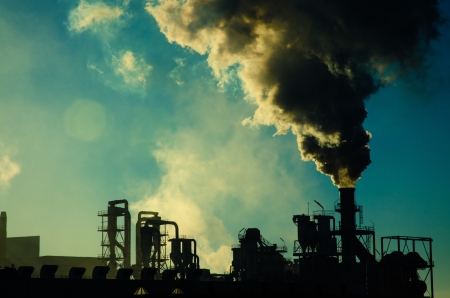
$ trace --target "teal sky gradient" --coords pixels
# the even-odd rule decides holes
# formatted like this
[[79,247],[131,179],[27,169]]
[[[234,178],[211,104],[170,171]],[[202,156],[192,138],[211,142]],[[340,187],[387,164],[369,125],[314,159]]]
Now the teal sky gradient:
[[[127,199],[131,203],[134,219],[139,210],[159,211],[164,218],[179,222],[181,234],[194,235],[199,242],[202,265],[224,272],[231,259],[230,245],[238,242],[237,232],[244,227],[258,227],[267,240],[277,243],[284,239],[289,249],[287,256],[291,258],[296,229],[291,216],[307,212],[307,202],[314,211],[314,199],[330,210],[339,196],[329,177],[316,172],[314,163],[301,161],[294,135],[273,136],[275,127],[254,128],[240,124],[246,118],[252,116],[256,107],[243,99],[240,82],[234,81],[224,87],[219,87],[206,62],[206,57],[167,41],[150,14],[144,10],[145,1],[103,1],[110,6],[123,8],[124,14],[110,22],[79,32],[71,29],[70,14],[81,2],[59,0],[25,1],[4,0],[0,4],[0,160],[6,155],[21,171],[0,184],[0,210],[8,212],[8,236],[41,235],[41,255],[96,256],[101,253],[98,210],[106,209],[109,200]],[[396,81],[367,100],[368,117],[364,127],[374,135],[370,142],[372,162],[356,186],[357,203],[364,206],[365,224],[375,223],[377,237],[396,235],[432,237],[435,263],[435,288],[438,297],[450,296],[449,276],[450,220],[449,214],[450,124],[450,61],[447,54],[450,44],[449,24],[442,25],[442,37],[433,44],[424,78]],[[130,51],[134,59],[133,68],[127,69],[122,58]],[[450,6],[443,2],[441,6],[444,17],[450,17]]]

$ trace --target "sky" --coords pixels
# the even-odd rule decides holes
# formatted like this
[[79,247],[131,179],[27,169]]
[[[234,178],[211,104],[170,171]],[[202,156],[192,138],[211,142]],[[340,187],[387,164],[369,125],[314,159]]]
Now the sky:
[[[216,32],[204,32],[192,37],[158,9],[158,2],[133,1],[3,0],[0,4],[0,208],[8,213],[8,237],[41,235],[41,255],[96,256],[101,253],[98,211],[107,209],[107,201],[125,199],[129,201],[134,222],[139,211],[158,211],[164,219],[177,221],[182,235],[193,235],[197,241],[202,266],[216,272],[226,271],[231,262],[231,245],[238,243],[237,234],[243,228],[257,227],[269,242],[281,244],[283,238],[289,250],[285,257],[291,257],[296,228],[291,215],[306,213],[320,208],[313,201],[318,200],[326,209],[332,210],[339,193],[329,176],[318,172],[314,162],[302,160],[299,150],[301,131],[285,129],[286,119],[265,118],[267,110],[263,99],[253,95],[261,88],[259,77],[265,57],[246,60],[248,56],[231,55],[231,48],[221,51],[206,40]],[[372,135],[369,144],[371,161],[356,184],[356,202],[364,207],[365,225],[375,225],[378,249],[379,237],[396,235],[433,237],[435,291],[438,296],[450,296],[449,263],[450,191],[448,187],[450,163],[448,129],[450,125],[450,78],[448,52],[450,44],[450,29],[447,23],[440,26],[440,38],[432,41],[421,69],[404,76],[385,77],[382,87],[365,99],[367,114],[363,127]],[[442,17],[450,18],[450,6],[445,2],[439,2]],[[262,46],[270,47],[275,37],[264,31],[268,42]]]

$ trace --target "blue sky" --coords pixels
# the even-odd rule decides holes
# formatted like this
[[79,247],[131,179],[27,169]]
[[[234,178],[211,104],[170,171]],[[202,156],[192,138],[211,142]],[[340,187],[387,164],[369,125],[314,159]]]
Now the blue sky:
[[[314,163],[301,161],[295,137],[291,134],[272,136],[277,132],[273,126],[252,127],[241,123],[253,114],[257,106],[245,98],[241,82],[233,76],[226,85],[220,85],[207,62],[207,56],[168,41],[142,1],[5,1],[0,4],[0,170],[0,209],[8,212],[8,236],[41,235],[41,255],[97,256],[100,252],[97,211],[105,209],[109,200],[126,199],[132,204],[133,219],[140,210],[160,211],[162,217],[179,222],[181,234],[194,235],[199,243],[202,265],[223,272],[231,259],[230,245],[238,242],[237,232],[244,227],[258,227],[267,240],[277,243],[283,238],[292,252],[296,231],[291,215],[307,212],[307,202],[314,210],[313,199],[331,209],[339,194],[329,177],[316,171]],[[449,195],[450,142],[448,138],[450,104],[448,98],[450,82],[448,51],[450,34],[448,25],[443,25],[441,39],[433,42],[424,79],[396,80],[367,100],[368,117],[363,126],[373,134],[370,142],[372,162],[356,185],[357,202],[364,206],[365,223],[375,222],[377,236],[402,235],[432,237],[435,263],[435,289],[441,296],[450,295],[450,288],[447,284],[450,240]],[[447,3],[441,5],[443,15],[449,17],[450,9]]]

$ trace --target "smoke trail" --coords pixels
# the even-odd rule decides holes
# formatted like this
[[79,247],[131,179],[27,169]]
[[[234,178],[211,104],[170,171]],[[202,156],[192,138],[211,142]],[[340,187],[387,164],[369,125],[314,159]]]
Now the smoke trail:
[[297,136],[298,147],[304,160],[314,160],[318,170],[330,176],[335,184],[341,187],[354,185],[370,162],[370,149],[368,145],[371,135],[362,126],[367,114],[364,101],[381,87],[408,71],[421,68],[430,40],[438,38],[437,28],[441,21],[435,0],[394,1],[390,0],[372,1],[348,0],[343,1],[325,0],[207,0],[160,0],[156,3],[148,4],[146,9],[156,20],[161,30],[169,40],[208,56],[208,62],[221,84],[226,83],[232,70],[236,70],[248,99],[258,105],[253,117],[244,122],[252,124],[275,125],[278,134],[283,134],[290,130]]

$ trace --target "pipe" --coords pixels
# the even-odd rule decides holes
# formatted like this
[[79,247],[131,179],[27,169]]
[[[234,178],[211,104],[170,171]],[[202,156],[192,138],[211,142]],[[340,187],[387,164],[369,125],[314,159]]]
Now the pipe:
[[[176,239],[179,239],[179,230],[178,226],[175,222],[171,221],[160,220],[154,219],[148,219],[145,221],[145,225],[154,224],[160,225],[163,224],[170,224],[174,226],[175,227]],[[158,272],[160,272],[160,263],[161,257],[160,258],[161,251],[160,244],[159,242],[158,249]],[[159,240],[160,242],[160,238],[159,236]]]
[[[125,207],[123,209],[124,218],[125,234],[125,238],[124,240],[125,244],[123,252],[124,256],[124,267],[127,268],[131,267],[130,251],[131,243],[131,236],[130,238],[131,230],[131,217],[130,213],[128,209],[128,201],[126,200],[116,200],[112,201],[109,201],[108,203],[110,207],[119,209],[121,207],[115,207],[116,205],[124,203]],[[119,246],[117,241],[114,236],[113,242],[115,242],[115,245]],[[117,228],[117,217],[114,218],[116,218],[115,223],[115,227],[113,228]],[[112,253],[115,257],[115,253],[111,252],[111,255]],[[111,244],[111,237],[110,239],[109,238]],[[116,212],[114,212],[115,216]],[[109,226],[109,221],[108,224]]]
[[200,269],[199,257],[198,257],[196,252],[197,246],[196,240],[194,239],[191,240],[194,242],[194,255],[197,259],[196,265],[196,269]]
[[153,219],[147,219],[145,223],[145,225],[152,224],[157,224],[161,225],[168,224],[173,225],[175,228],[176,237],[174,238],[178,239],[179,237],[179,229],[177,223],[172,221],[159,220]]
[[199,258],[196,254],[195,256],[197,260],[197,269],[200,269],[200,263]]
[[159,213],[158,212],[148,211],[140,211],[138,214],[138,221],[142,220],[141,219],[141,215],[146,214],[154,215],[154,217],[158,216]]

